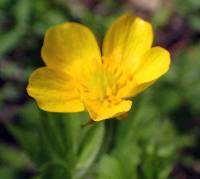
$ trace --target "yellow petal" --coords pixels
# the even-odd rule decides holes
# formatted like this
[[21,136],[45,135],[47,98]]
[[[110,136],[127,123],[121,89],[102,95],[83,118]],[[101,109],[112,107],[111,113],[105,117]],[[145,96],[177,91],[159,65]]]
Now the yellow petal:
[[108,101],[90,100],[86,100],[85,105],[86,108],[89,113],[91,118],[95,121],[99,121],[111,118],[114,118],[123,115],[123,114],[128,112],[131,109],[132,101],[128,100],[121,100],[118,102],[114,104],[114,103]]
[[40,108],[46,111],[53,112],[76,112],[83,111],[84,107],[81,101],[80,100],[78,92],[76,90],[76,85],[73,81],[71,77],[70,77],[66,74],[65,73],[56,71],[47,67],[43,67],[38,69],[34,71],[29,80],[29,83],[27,89],[28,94],[34,98],[37,102]]
[[151,24],[145,21],[138,17],[136,17],[129,15],[123,15],[113,23],[113,24],[106,34],[103,44],[103,56],[113,56],[116,58],[120,58],[117,60],[123,60],[121,61],[127,60],[125,61],[130,60],[129,65],[131,65],[135,63],[141,55],[143,55],[146,51],[150,49],[152,45],[153,37],[152,27]]
[[168,51],[160,47],[153,47],[147,52],[143,55],[139,61],[136,71],[132,74],[127,73],[125,76],[126,76],[127,81],[126,86],[122,87],[119,91],[119,95],[123,98],[127,98],[132,97],[136,95],[144,90],[154,83],[158,78],[168,71],[170,64],[170,55]]
[[141,58],[140,63],[136,70],[134,75],[133,76],[132,81],[128,82],[130,83],[120,91],[121,95],[122,96],[126,98],[134,96],[141,92],[153,84],[158,78],[164,74],[169,70],[170,62],[170,55],[168,51],[160,47],[153,47]]
[[44,43],[42,49],[42,57],[45,63],[50,67],[55,69],[64,71],[73,74],[75,77],[76,68],[84,68],[89,63],[93,60],[101,61],[100,52],[98,45],[94,36],[92,32],[86,27],[80,24],[68,22],[60,25],[55,26],[49,29],[45,35]]
[[135,73],[135,75],[134,77],[137,84],[140,84],[149,82],[153,81],[157,79],[161,76],[168,71],[170,64],[170,55],[168,51],[163,48],[159,47],[155,47],[153,48],[152,48],[141,58],[140,63]]
[[125,97],[134,97],[135,96],[146,89],[154,83],[156,81],[153,81],[149,82],[140,84],[136,84],[130,88],[129,88],[125,94]]

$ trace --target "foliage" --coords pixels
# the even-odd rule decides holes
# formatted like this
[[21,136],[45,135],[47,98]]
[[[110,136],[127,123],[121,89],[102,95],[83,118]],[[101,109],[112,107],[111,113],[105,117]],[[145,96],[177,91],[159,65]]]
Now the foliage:
[[179,13],[185,17],[188,21],[189,25],[194,29],[198,31],[200,31],[200,27],[199,23],[200,19],[200,1],[198,0],[185,0],[183,4],[181,0],[174,0],[175,4],[175,7],[179,6],[178,10],[178,14]]

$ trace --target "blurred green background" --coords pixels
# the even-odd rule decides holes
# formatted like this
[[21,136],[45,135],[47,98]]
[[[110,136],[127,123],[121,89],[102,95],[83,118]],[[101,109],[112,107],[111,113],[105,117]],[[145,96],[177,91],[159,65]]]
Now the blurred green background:
[[[200,173],[200,39],[200,0],[194,0],[88,0],[0,0],[0,136],[0,179],[24,179],[28,178],[61,179],[68,178],[103,179],[200,179]],[[87,113],[63,114],[45,113],[38,109],[34,101],[27,95],[25,90],[29,76],[34,69],[43,65],[40,55],[41,48],[45,31],[53,25],[68,21],[74,21],[82,23],[90,27],[96,35],[100,44],[107,29],[115,18],[127,11],[130,11],[152,22],[155,30],[155,44],[166,48],[171,52],[173,60],[170,71],[150,88],[134,99],[135,103],[133,108],[130,112],[128,119],[121,121],[108,121],[94,125],[81,127],[88,119]]]

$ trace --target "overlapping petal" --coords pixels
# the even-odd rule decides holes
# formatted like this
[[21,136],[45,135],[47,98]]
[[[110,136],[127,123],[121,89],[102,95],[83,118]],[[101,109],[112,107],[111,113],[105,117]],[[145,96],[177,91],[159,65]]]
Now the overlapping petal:
[[132,105],[132,101],[128,100],[120,100],[116,102],[113,103],[113,101],[111,102],[110,100],[110,102],[106,100],[105,101],[93,100],[88,100],[84,102],[86,103],[85,104],[86,108],[89,113],[91,118],[95,121],[99,121],[107,119],[112,118],[118,117],[126,113],[130,110]]
[[153,40],[153,33],[151,24],[145,21],[138,17],[135,17],[131,15],[123,15],[113,23],[113,24],[106,34],[103,44],[103,56],[106,57],[110,57],[117,59],[114,61],[118,61],[117,60],[121,63],[125,63],[125,60],[129,65],[133,65],[136,63],[140,56],[141,56],[147,51],[151,48]]
[[141,57],[137,68],[131,79],[124,88],[126,88],[121,90],[121,95],[125,97],[130,97],[134,96],[142,91],[151,85],[160,77],[168,71],[170,66],[170,55],[168,51],[160,47],[153,47]]
[[51,69],[48,67],[42,67],[33,72],[29,80],[29,83],[27,88],[28,94],[34,98],[37,102],[40,108],[46,111],[55,112],[76,112],[83,111],[84,107],[80,99],[80,97],[75,84],[72,78],[63,72],[58,71]]
[[44,61],[49,67],[54,68],[58,70],[67,72],[75,76],[75,72],[87,66],[87,64],[94,60],[101,62],[101,57],[99,48],[95,38],[92,32],[88,28],[83,25],[76,23],[68,22],[53,27],[48,30],[45,36],[44,43],[42,49],[42,57]]
[[153,47],[146,53],[144,55],[141,59],[138,67],[135,73],[135,75],[134,77],[137,83],[139,84],[149,82],[155,80],[168,71],[170,64],[170,55],[168,51],[160,47]]

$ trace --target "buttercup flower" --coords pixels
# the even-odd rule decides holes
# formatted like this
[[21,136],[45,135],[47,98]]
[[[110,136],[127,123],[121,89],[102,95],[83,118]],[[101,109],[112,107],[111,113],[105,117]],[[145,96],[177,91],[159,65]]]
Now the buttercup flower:
[[132,103],[130,99],[151,85],[161,76],[168,71],[170,63],[170,55],[168,51],[160,47],[155,47],[151,48],[153,39],[153,33],[151,24],[138,17],[134,17],[130,15],[124,15],[115,21],[106,34],[103,42],[102,53],[99,48],[96,40],[92,32],[85,26],[77,23],[69,22],[50,28],[46,33],[41,53],[46,66],[35,70],[29,79],[29,83],[27,88],[28,94],[34,98],[41,109],[52,112],[73,112],[88,111],[92,120],[97,121],[117,117],[126,113],[130,110]]

